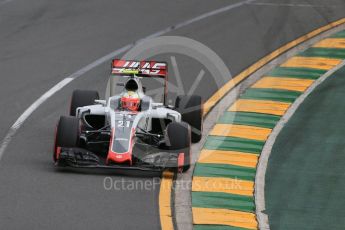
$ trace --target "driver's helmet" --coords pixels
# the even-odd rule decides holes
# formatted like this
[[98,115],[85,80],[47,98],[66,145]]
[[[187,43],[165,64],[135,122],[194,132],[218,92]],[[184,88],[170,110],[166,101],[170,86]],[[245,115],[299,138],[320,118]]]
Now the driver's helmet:
[[134,111],[138,111],[139,109],[140,103],[140,99],[139,94],[133,91],[128,91],[122,95],[121,100],[121,108],[125,110]]

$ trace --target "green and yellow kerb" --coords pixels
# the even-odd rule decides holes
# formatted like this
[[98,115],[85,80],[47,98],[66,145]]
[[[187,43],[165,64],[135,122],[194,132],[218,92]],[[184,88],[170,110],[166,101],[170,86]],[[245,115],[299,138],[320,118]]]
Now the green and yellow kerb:
[[320,77],[340,64],[345,58],[345,30],[319,42],[310,48],[287,61],[267,74],[243,93],[238,100],[225,111],[209,134],[196,165],[193,178],[192,189],[192,201],[194,230],[224,230],[257,229],[258,225],[255,214],[254,193],[254,185],[257,163],[264,145],[276,124],[287,111],[293,102],[315,82]]

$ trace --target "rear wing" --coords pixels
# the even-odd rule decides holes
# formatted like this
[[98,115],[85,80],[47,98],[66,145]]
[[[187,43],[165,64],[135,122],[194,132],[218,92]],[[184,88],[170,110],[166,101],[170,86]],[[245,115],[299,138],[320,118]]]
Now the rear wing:
[[112,74],[115,75],[136,75],[146,77],[150,77],[167,78],[168,71],[167,70],[167,62],[147,61],[123,60],[117,59],[112,60]]

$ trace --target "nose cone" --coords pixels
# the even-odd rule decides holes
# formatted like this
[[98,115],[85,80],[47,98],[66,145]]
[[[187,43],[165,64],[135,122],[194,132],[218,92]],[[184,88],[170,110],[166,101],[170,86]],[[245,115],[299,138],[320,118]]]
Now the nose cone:
[[106,164],[127,164],[132,165],[132,155],[133,143],[134,133],[135,129],[131,127],[133,122],[129,122],[127,128],[126,122],[122,122],[120,119],[121,123],[114,128],[111,135],[112,140],[110,144],[106,161]]
[[120,153],[120,154],[115,152],[109,151],[108,154],[106,162],[106,164],[127,164],[131,165],[132,163],[132,154],[129,152],[124,153]]

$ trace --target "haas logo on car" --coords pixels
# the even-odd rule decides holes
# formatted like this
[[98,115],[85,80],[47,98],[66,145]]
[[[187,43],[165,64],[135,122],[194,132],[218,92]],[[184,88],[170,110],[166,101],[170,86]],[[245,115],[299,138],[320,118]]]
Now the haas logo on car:
[[120,74],[135,73],[139,74],[152,75],[165,77],[167,73],[167,64],[163,62],[145,61],[131,61],[119,60],[115,60],[113,61],[112,72],[114,74]]

